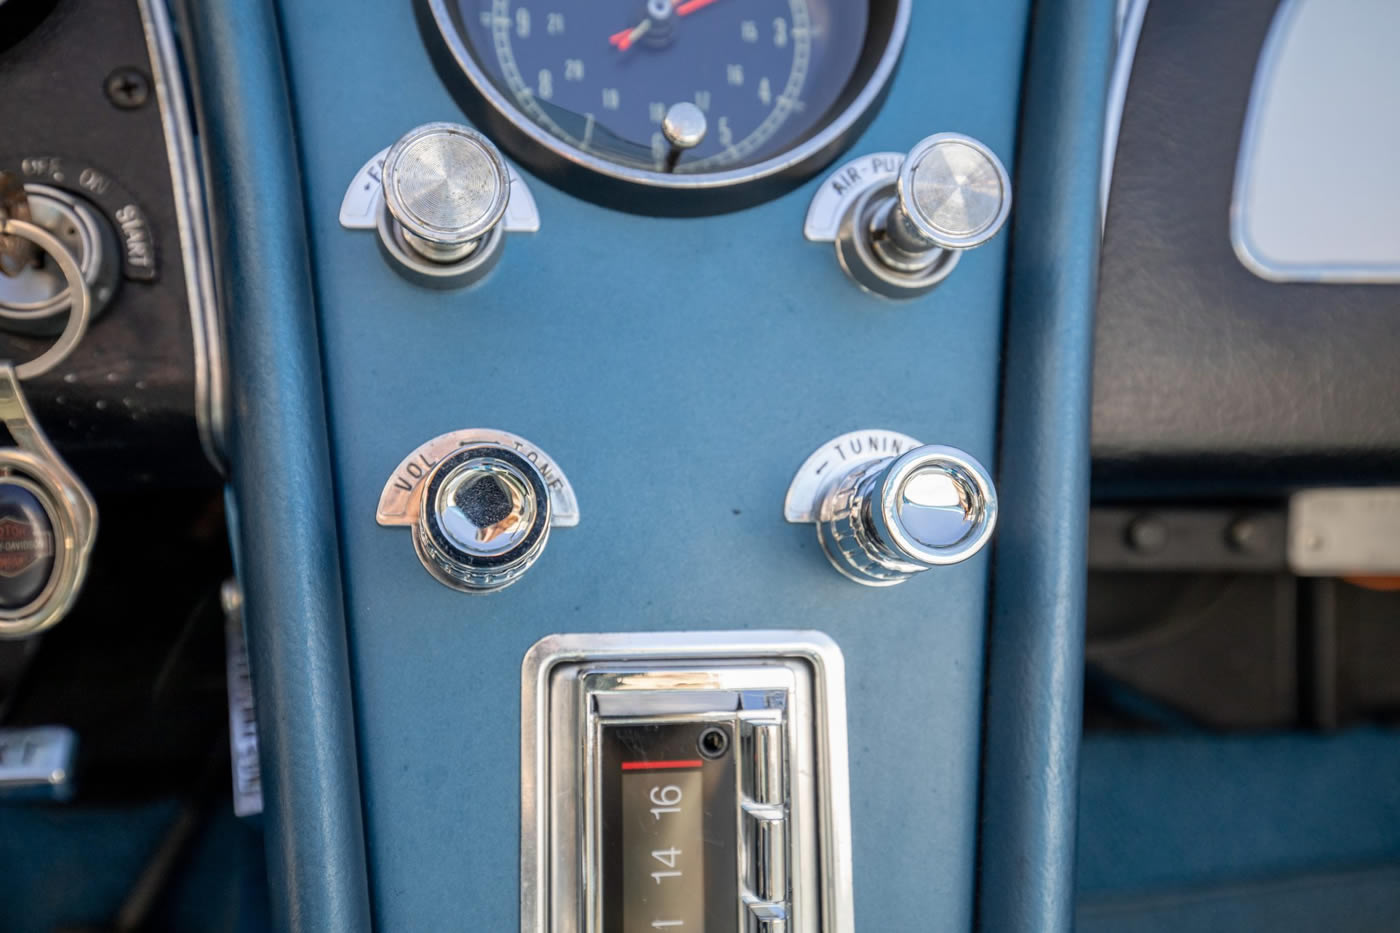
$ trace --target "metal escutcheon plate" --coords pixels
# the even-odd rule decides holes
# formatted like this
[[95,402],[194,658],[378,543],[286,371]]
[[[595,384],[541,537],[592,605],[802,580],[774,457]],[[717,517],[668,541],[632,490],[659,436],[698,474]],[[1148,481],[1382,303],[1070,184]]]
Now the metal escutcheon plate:
[[[339,222],[345,229],[360,230],[374,230],[384,206],[382,179],[382,168],[390,147],[386,147],[364,164],[354,177],[343,199],[339,214]],[[540,228],[540,217],[534,198],[519,172],[507,162],[511,182],[508,202],[500,225],[507,233],[536,233]]]
[[498,444],[517,452],[539,470],[549,491],[553,527],[573,527],[579,523],[579,508],[574,490],[555,460],[536,445],[517,435],[494,429],[467,429],[441,435],[419,446],[399,463],[383,489],[376,513],[376,521],[382,526],[410,526],[418,521],[419,500],[427,479],[438,462],[459,448],[483,443]]
[[832,439],[812,453],[797,471],[785,497],[784,516],[789,523],[814,523],[820,519],[819,511],[824,491],[834,478],[845,474],[858,465],[901,455],[924,444],[908,435],[884,429],[868,429],[849,432]]
[[879,152],[860,157],[845,164],[827,178],[815,194],[809,208],[804,225],[804,237],[811,242],[831,242],[836,240],[843,219],[855,202],[866,192],[883,184],[894,185],[905,158],[904,152]]

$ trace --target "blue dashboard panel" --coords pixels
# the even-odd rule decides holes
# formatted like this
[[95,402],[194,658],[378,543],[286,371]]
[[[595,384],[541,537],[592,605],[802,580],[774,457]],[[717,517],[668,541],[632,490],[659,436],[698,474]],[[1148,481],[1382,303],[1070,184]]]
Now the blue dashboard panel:
[[[886,427],[963,449],[994,466],[1007,238],[966,256],[952,278],[931,296],[898,305],[864,295],[843,277],[830,248],[803,241],[802,219],[818,179],[780,199],[732,216],[664,220],[613,212],[530,180],[544,223],[538,235],[511,238],[501,265],[478,287],[451,293],[413,287],[381,259],[373,234],[342,230],[336,215],[348,182],[365,160],[418,123],[462,117],[431,67],[409,3],[344,5],[322,0],[283,3],[282,19],[306,193],[330,421],[373,912],[378,929],[511,929],[518,923],[519,665],[530,644],[551,632],[789,628],[822,629],[839,643],[848,661],[856,922],[899,930],[971,927],[988,561],[986,555],[885,591],[856,587],[830,570],[811,529],[783,522],[782,496],[796,466],[825,439],[859,427]],[[378,527],[373,516],[381,487],[401,458],[425,439],[463,427],[494,427],[524,435],[549,450],[574,482],[583,516],[578,528],[557,530],[539,564],[514,588],[487,597],[467,597],[441,586],[420,567],[406,530]],[[984,139],[1011,165],[1028,9],[1026,0],[917,2],[903,64],[881,113],[851,151],[902,150],[933,131],[956,130]]]

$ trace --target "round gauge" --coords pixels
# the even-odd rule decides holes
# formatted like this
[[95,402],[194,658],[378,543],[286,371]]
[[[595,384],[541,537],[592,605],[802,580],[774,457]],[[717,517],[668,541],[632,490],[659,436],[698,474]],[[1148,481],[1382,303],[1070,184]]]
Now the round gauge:
[[646,213],[708,213],[745,206],[800,182],[829,163],[872,115],[894,69],[907,25],[910,0],[603,0],[586,6],[567,0],[424,0],[431,22],[424,20],[440,68],[466,111],[517,159],[546,178],[590,198]]

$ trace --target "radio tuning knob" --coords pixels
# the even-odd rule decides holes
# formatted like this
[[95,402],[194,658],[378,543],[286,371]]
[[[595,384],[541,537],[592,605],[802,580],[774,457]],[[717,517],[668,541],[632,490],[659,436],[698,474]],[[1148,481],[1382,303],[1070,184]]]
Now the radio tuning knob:
[[916,296],[930,291],[951,273],[962,252],[988,242],[1003,228],[1011,209],[1012,189],[1008,172],[992,150],[976,139],[957,133],[938,133],[921,141],[905,155],[878,152],[844,165],[819,190],[812,203],[804,230],[809,240],[835,241],[839,262],[851,278],[869,291],[895,298]]
[[385,212],[379,223],[382,246],[417,282],[436,287],[457,287],[483,277],[500,257],[504,239],[501,223],[511,194],[511,175],[496,146],[475,130],[452,123],[440,122],[422,125],[410,131],[389,149],[381,171]]
[[984,548],[996,526],[997,499],[993,482],[984,467],[970,455],[951,447],[920,444],[907,436],[883,431],[864,431],[841,436],[823,446],[802,465],[789,490],[785,513],[790,522],[815,521],[821,546],[835,569],[856,582],[872,586],[891,586],[929,568],[964,561]]

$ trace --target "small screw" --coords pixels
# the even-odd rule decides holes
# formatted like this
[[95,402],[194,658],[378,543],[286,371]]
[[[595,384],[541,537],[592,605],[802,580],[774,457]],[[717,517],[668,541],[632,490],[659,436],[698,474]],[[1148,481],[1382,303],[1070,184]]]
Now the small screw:
[[1126,541],[1133,550],[1143,554],[1155,553],[1163,549],[1167,544],[1169,535],[1166,525],[1161,519],[1150,515],[1144,515],[1133,518],[1126,530]]
[[113,71],[105,80],[105,90],[110,101],[120,109],[137,109],[145,105],[150,95],[150,81],[142,71],[131,67],[122,67]]
[[1227,528],[1226,537],[1228,545],[1235,551],[1248,553],[1258,550],[1262,543],[1263,531],[1252,517],[1244,516],[1236,519]]

